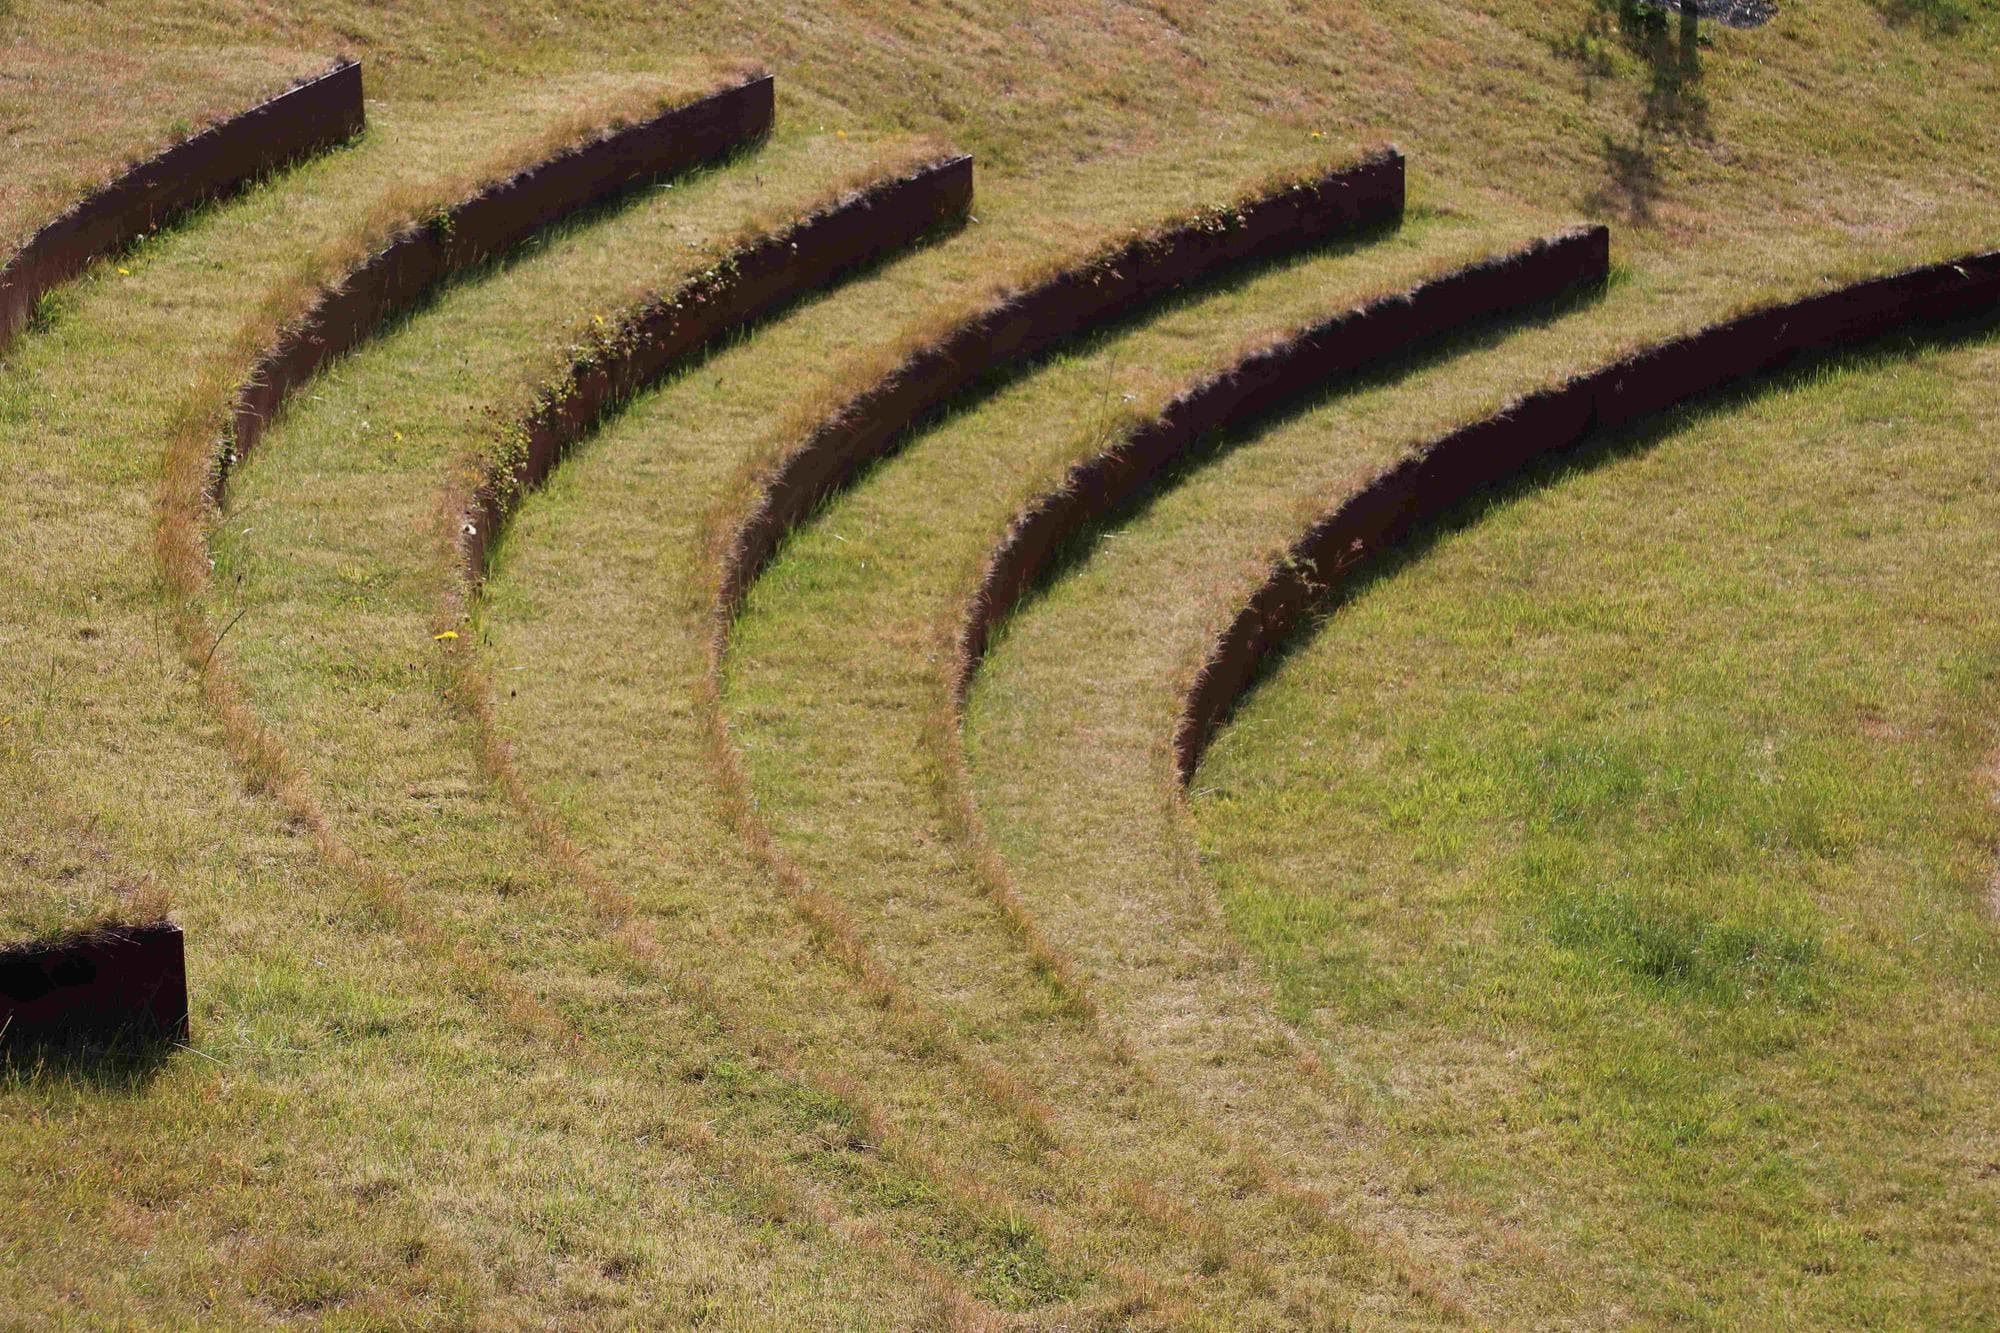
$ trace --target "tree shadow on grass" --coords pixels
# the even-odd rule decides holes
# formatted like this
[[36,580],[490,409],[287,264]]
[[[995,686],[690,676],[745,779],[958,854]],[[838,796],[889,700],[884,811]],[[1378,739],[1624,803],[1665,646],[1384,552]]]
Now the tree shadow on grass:
[[1637,225],[1649,224],[1667,190],[1659,159],[1663,145],[1672,141],[1707,141],[1711,139],[1707,100],[1701,88],[1699,17],[1693,7],[1670,14],[1665,8],[1632,0],[1597,0],[1578,32],[1553,44],[1556,52],[1582,68],[1586,99],[1593,97],[1599,84],[1614,77],[1620,65],[1613,52],[1620,50],[1640,64],[1647,84],[1630,132],[1604,134],[1600,151],[1605,173],[1602,182],[1583,199],[1583,206],[1597,216],[1615,216]]

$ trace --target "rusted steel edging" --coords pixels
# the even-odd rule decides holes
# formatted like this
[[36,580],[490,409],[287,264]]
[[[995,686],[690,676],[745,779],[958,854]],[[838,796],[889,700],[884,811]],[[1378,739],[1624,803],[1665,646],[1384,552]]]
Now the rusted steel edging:
[[1564,298],[1603,286],[1609,271],[1609,231],[1597,225],[1542,240],[1312,324],[1187,387],[1156,415],[1095,455],[1071,467],[1058,485],[1036,497],[1017,516],[990,555],[960,619],[954,686],[961,707],[995,628],[1019,604],[1066,540],[1115,510],[1211,432],[1254,420],[1417,347],[1505,315],[1549,306]]
[[31,322],[40,299],[56,286],[77,276],[94,259],[117,251],[189,209],[233,193],[260,176],[344,142],[361,132],[365,124],[361,65],[345,60],[326,72],[208,128],[130,168],[39,229],[0,269],[0,351]]
[[1895,334],[1937,331],[2000,311],[2000,251],[1990,251],[1871,280],[1754,312],[1632,354],[1589,374],[1514,401],[1496,414],[1446,435],[1384,471],[1296,540],[1212,647],[1184,700],[1173,739],[1177,771],[1183,784],[1191,777],[1218,726],[1256,677],[1263,660],[1318,607],[1348,582],[1356,569],[1465,499],[1539,461],[1573,449],[1597,431],[1616,429],[1805,361]]
[[[120,174],[41,227],[0,269],[0,352],[28,327],[43,296],[77,276],[95,259],[118,251],[200,204],[226,198],[259,177],[351,139],[366,127],[361,64],[347,59],[276,96],[217,123]],[[105,1042],[127,1036],[153,1040],[185,1040],[189,1032],[184,937],[178,925],[162,922],[102,926],[47,942],[0,947],[0,1046],[75,1039]]]
[[189,1033],[188,994],[182,928],[167,921],[135,926],[107,926],[45,943],[20,945],[0,950],[0,1048],[73,1040],[106,1042],[129,1038],[142,1041],[186,1041]]
[[[759,74],[705,97],[565,148],[503,180],[492,182],[429,220],[410,223],[319,295],[304,315],[285,328],[238,388],[230,410],[230,449],[219,451],[207,483],[208,500],[219,501],[231,465],[252,449],[286,397],[331,361],[377,333],[392,317],[413,307],[445,279],[504,253],[557,220],[650,181],[718,157],[768,132],[774,111],[772,78]],[[85,1016],[104,1008],[93,992],[69,996]],[[181,1030],[185,1032],[185,965],[181,967]],[[106,992],[120,1002],[131,999],[130,987]],[[41,1004],[62,1003],[64,992],[55,992]],[[174,949],[180,949],[179,929],[172,927]]]
[[232,415],[232,446],[218,461],[211,489],[219,497],[230,468],[253,449],[284,399],[333,359],[353,349],[448,278],[506,252],[561,218],[646,183],[719,157],[767,133],[774,117],[773,78],[763,75],[564,150],[501,181],[490,184],[433,219],[408,225],[326,291],[263,357],[240,391]]
[[1405,159],[1392,147],[1351,165],[1164,226],[1003,295],[905,356],[896,366],[820,419],[764,483],[753,510],[739,525],[724,553],[716,596],[718,615],[733,614],[750,583],[786,535],[824,499],[894,448],[962,391],[986,375],[1029,361],[1107,322],[1133,313],[1176,291],[1249,263],[1302,252],[1336,237],[1400,219],[1405,197]]
[[554,387],[542,393],[510,448],[479,487],[461,522],[460,543],[468,576],[476,580],[483,570],[490,542],[522,494],[543,482],[573,445],[586,436],[607,413],[677,365],[707,349],[737,329],[812,292],[831,285],[967,215],[973,196],[973,161],[968,155],[955,155],[889,179],[872,182],[730,252],[712,268],[671,292],[645,303],[580,352]]

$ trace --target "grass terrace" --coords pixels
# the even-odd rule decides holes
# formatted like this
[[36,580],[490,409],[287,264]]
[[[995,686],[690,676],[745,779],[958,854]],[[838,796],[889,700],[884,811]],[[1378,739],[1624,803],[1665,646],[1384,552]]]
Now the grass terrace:
[[[1999,1303],[1994,761],[2000,654],[1991,603],[1996,333],[1886,344],[1641,427],[1462,508],[1295,635],[1182,789],[1170,745],[1189,673],[1280,549],[1382,467],[1516,395],[1739,310],[2000,243],[2000,12],[1984,1],[1828,0],[1682,48],[1678,18],[1610,0],[1203,5],[1130,3],[524,6],[0,1],[0,231],[10,248],[122,168],[349,55],[364,62],[367,131],[161,230],[54,292],[0,368],[0,949],[166,916],[187,931],[190,1041],[7,1045],[0,1077],[0,1323],[42,1326],[1195,1328],[1979,1325]],[[812,423],[880,375],[886,350],[1095,250],[1393,141],[1410,163],[1402,224],[1200,282],[968,389],[818,506],[718,621],[722,545]],[[1585,220],[1612,226],[1614,275],[1602,295],[1462,335],[1203,446],[1079,540],[995,638],[958,713],[953,638],[983,561],[1021,506],[1187,385],[1282,332]],[[976,158],[970,219],[745,326],[607,414],[515,513],[470,587],[453,532],[469,483],[568,364],[635,304],[714,268],[732,245],[949,147]],[[594,208],[430,292],[297,391],[211,504],[228,405],[286,319],[385,237],[599,127],[697,97],[751,63],[777,78],[770,136]]]
[[[1453,1191],[1541,1220],[1566,1252],[1593,1253],[1638,1310],[1678,1321],[1726,1308],[1753,1322],[1967,1324],[1993,1305],[1995,1276],[1980,1253],[2000,1204],[1990,1165],[1996,1132],[1988,1078],[1996,1035],[1992,871],[1993,638],[1984,513],[1994,409],[1977,388],[2000,362],[1990,338],[1854,361],[1627,441],[1599,466],[1537,479],[1438,536],[1327,619],[1256,695],[1194,780],[1193,849],[1235,936],[1267,967],[1278,1006],[1340,1066],[1343,1084],[1403,1150],[1404,1189]],[[1669,1270],[1638,1258],[1672,1246]]]

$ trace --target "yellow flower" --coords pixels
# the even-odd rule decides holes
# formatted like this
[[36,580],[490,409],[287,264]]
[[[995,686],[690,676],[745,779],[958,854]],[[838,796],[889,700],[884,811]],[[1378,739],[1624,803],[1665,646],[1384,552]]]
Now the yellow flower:
[[129,276],[131,271],[127,268],[121,266],[117,270],[118,274],[122,276]]
[[837,130],[836,133],[838,138],[843,140],[847,138],[847,133],[843,130]]
[[459,638],[458,633],[454,630],[447,630],[434,635],[434,641],[451,641]]

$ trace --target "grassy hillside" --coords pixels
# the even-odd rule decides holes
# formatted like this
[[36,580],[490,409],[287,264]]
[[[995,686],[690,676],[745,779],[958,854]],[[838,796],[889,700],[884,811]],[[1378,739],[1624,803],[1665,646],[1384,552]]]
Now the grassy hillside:
[[[2000,1207],[1992,1178],[1996,947],[1992,919],[1993,561],[1984,539],[1990,461],[1965,443],[1991,437],[1995,407],[1984,392],[2000,343],[1844,367],[1751,404],[1674,425],[1595,470],[1514,495],[1345,607],[1273,680],[1197,780],[1196,841],[1237,934],[1270,965],[1282,1006],[1330,1049],[1406,1151],[1409,1176],[1549,1215],[1552,1229],[1682,1319],[1718,1304],[1765,1322],[1967,1324],[1994,1307],[1994,1273],[1977,1255]],[[1636,1262],[1672,1247],[1672,1265]]]
[[[0,943],[165,910],[188,929],[195,1035],[185,1049],[16,1054],[0,1074],[0,1306],[23,1323],[960,1327],[1977,1323],[1996,1303],[1993,812],[1993,333],[1855,359],[1618,442],[1598,466],[1537,478],[1420,546],[1297,644],[1179,795],[1167,753],[1177,688],[1270,554],[1377,467],[1523,389],[1766,298],[2000,242],[2000,12],[1981,0],[1830,0],[1684,50],[1660,16],[1610,3],[702,5],[60,4],[0,2],[0,237],[23,237],[116,168],[347,53],[366,62],[365,136],[149,239],[58,293],[0,368]],[[1202,287],[970,396],[802,527],[712,642],[716,543],[753,506],[758,477],[900,332],[1118,235],[1391,140],[1410,156],[1411,208],[1401,228]],[[1088,542],[997,639],[960,727],[947,680],[957,606],[1009,515],[1117,428],[1256,340],[1586,218],[1613,225],[1611,289],[1556,316],[1482,332],[1210,450]],[[297,395],[214,511],[193,507],[214,421],[282,313],[372,238],[613,112],[686,97],[748,59],[777,74],[779,125],[767,143],[573,222],[449,287]],[[941,141],[977,156],[975,220],[749,330],[617,412],[524,506],[463,618],[448,522],[457,484],[604,318],[713,264],[720,246]]]

